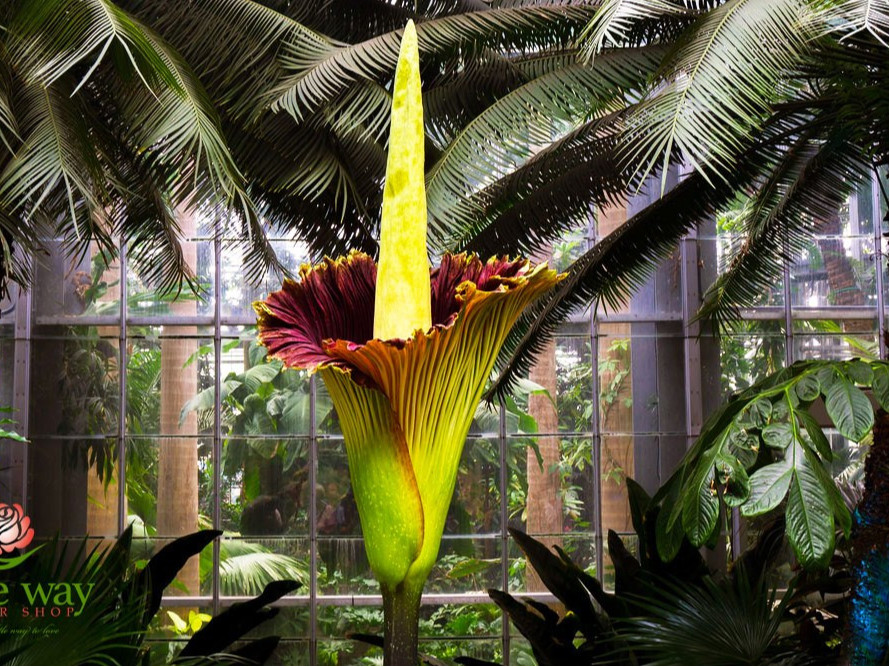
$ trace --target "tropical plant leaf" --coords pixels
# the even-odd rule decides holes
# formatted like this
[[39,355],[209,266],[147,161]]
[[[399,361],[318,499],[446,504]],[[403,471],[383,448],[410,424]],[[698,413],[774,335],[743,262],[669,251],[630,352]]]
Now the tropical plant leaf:
[[668,17],[684,14],[686,8],[669,0],[605,0],[579,38],[583,43],[583,53],[586,58],[591,59],[606,46],[619,46],[631,41],[631,28],[642,19],[662,20]]
[[[611,53],[600,57],[593,67],[577,63],[542,75],[517,88],[491,105],[464,127],[448,146],[427,174],[427,197],[429,206],[431,234],[445,248],[454,232],[447,228],[453,219],[473,221],[483,213],[472,195],[511,173],[533,155],[535,147],[549,144],[557,134],[564,134],[587,118],[596,117],[616,111],[625,105],[627,96],[639,88],[656,65],[662,49],[652,47]],[[502,137],[498,142],[491,142],[492,135]]]
[[[356,78],[375,80],[393,76],[402,32],[399,28],[351,46],[316,34],[286,44],[282,56],[282,63],[294,73],[284,79],[270,94],[273,108],[283,108],[298,119],[303,118],[340,93],[348,83]],[[592,17],[594,7],[554,5],[505,7],[432,19],[418,24],[417,29],[421,62],[428,63],[432,57],[459,49],[468,50],[495,48],[501,52],[539,47],[568,46],[575,32]]]
[[780,153],[776,166],[743,210],[741,223],[748,233],[731,261],[728,268],[707,291],[697,315],[700,319],[711,318],[723,328],[736,318],[739,307],[755,303],[766,287],[780,280],[785,264],[804,251],[811,236],[820,225],[834,213],[866,172],[862,149],[839,135],[827,141],[816,140],[807,133]]
[[873,427],[873,409],[870,402],[861,390],[856,387],[845,375],[840,374],[837,378],[828,388],[826,394],[825,406],[828,414],[839,432],[844,436],[855,442],[859,442]]
[[750,478],[751,490],[749,498],[740,508],[743,516],[757,516],[768,512],[776,508],[786,498],[794,473],[794,469],[786,460],[765,466],[755,471]]
[[832,18],[836,17],[840,20],[830,27],[832,31],[838,33],[841,41],[867,32],[885,48],[889,48],[889,6],[882,0],[840,0],[829,15]]
[[889,411],[889,368],[881,364],[873,366],[873,386],[874,394],[883,409]]
[[257,548],[235,552],[228,547],[225,557],[221,559],[219,571],[221,591],[225,595],[259,595],[269,583],[279,580],[304,580],[308,574],[306,565],[297,559],[283,554],[277,554],[257,546]]
[[816,568],[825,566],[833,553],[834,543],[834,514],[826,498],[826,492],[814,471],[808,464],[801,448],[796,447],[793,456],[793,466],[794,472],[789,488],[786,515],[788,540],[803,567]]
[[279,609],[266,607],[299,587],[299,582],[286,580],[269,583],[260,595],[250,600],[233,605],[213,618],[205,627],[195,633],[180,653],[180,657],[205,656],[217,653],[261,623],[279,614]]
[[705,178],[728,178],[738,157],[744,150],[747,136],[761,128],[781,88],[779,84],[785,72],[799,65],[806,51],[815,26],[810,4],[804,0],[778,0],[764,4],[754,0],[729,0],[702,15],[677,43],[671,56],[666,60],[654,85],[655,94],[631,117],[625,138],[626,158],[643,176],[660,170],[663,179],[676,151]]
[[139,574],[137,582],[137,589],[147,591],[148,595],[145,616],[148,620],[155,615],[160,607],[164,589],[172,583],[178,573],[189,559],[198,554],[215,539],[222,534],[219,530],[203,530],[177,539],[163,547],[151,558],[146,566]]
[[776,642],[785,611],[791,600],[791,594],[786,594],[779,600],[775,591],[768,588],[764,578],[752,581],[742,573],[734,580],[715,581],[706,577],[701,583],[659,582],[657,588],[652,586],[645,596],[636,596],[636,604],[643,610],[643,614],[619,621],[619,636],[645,664],[681,664],[698,665],[723,664],[763,664],[779,652]]
[[682,512],[682,526],[691,543],[695,546],[700,546],[706,543],[716,527],[719,514],[719,501],[716,488],[716,481],[715,462],[720,451],[720,447],[714,447],[706,452],[701,458],[687,482],[688,494],[681,500]]

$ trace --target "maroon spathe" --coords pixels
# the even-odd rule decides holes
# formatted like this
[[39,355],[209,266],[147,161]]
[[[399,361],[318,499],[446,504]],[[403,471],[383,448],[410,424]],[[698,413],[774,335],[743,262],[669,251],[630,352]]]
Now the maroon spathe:
[[[352,252],[347,257],[336,260],[327,259],[315,266],[304,265],[299,271],[300,281],[286,280],[281,290],[271,293],[266,300],[254,304],[258,317],[260,342],[267,347],[270,357],[281,360],[287,367],[313,369],[323,364],[351,369],[354,380],[367,385],[367,379],[344,361],[329,354],[328,350],[340,341],[354,349],[372,340],[376,275],[376,266],[372,258],[360,252]],[[434,328],[446,328],[452,326],[462,306],[457,287],[470,281],[482,292],[507,291],[528,271],[530,264],[525,260],[512,261],[505,257],[483,262],[473,255],[447,255],[443,258],[440,266],[432,270],[430,276],[432,324]],[[390,344],[399,348],[407,343],[402,340],[391,340]]]

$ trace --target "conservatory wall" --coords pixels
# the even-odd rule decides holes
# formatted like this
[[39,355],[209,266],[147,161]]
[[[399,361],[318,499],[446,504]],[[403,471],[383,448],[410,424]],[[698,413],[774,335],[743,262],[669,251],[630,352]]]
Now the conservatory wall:
[[[380,632],[382,600],[366,561],[337,418],[321,381],[266,360],[255,340],[253,302],[279,286],[274,279],[255,287],[242,280],[240,249],[233,239],[216,238],[212,221],[183,213],[184,252],[196,278],[199,294],[159,295],[123,251],[111,262],[95,247],[89,256],[70,259],[59,242],[54,253],[33,258],[34,290],[13,295],[0,304],[0,406],[10,406],[28,445],[3,440],[0,469],[4,500],[23,501],[39,535],[108,540],[132,523],[141,559],[170,538],[209,526],[225,533],[186,568],[166,593],[167,610],[180,615],[199,609],[211,613],[259,591],[267,580],[287,577],[303,582],[274,622],[282,640],[276,660],[284,664],[350,664],[377,650],[346,639],[346,632]],[[665,481],[708,415],[729,394],[778,367],[802,358],[886,357],[882,336],[886,285],[877,186],[867,182],[834,219],[819,223],[819,233],[732,331],[720,337],[693,320],[703,294],[729,260],[735,219],[727,215],[687,237],[634,297],[620,307],[577,313],[546,350],[514,398],[477,413],[466,447],[437,565],[427,585],[421,624],[421,651],[444,658],[461,655],[520,664],[529,650],[484,592],[489,587],[550,599],[506,531],[513,525],[563,549],[590,571],[610,582],[606,532],[631,533],[625,481],[631,476],[651,492]],[[651,199],[642,194],[621,207],[603,211],[552,248],[552,261],[561,268]],[[298,243],[282,237],[273,241],[281,259],[295,270],[306,260]],[[157,642],[176,642],[171,614],[160,614],[152,632]],[[728,551],[742,548],[744,528],[735,522],[725,541]]]

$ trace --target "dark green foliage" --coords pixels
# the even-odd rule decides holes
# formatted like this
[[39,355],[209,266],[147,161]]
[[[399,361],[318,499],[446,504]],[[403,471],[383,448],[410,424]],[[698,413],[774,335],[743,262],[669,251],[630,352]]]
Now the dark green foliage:
[[[219,531],[202,531],[176,539],[161,549],[141,570],[134,572],[131,563],[132,528],[128,528],[111,547],[88,549],[85,539],[72,549],[72,543],[56,539],[32,550],[28,558],[16,568],[6,571],[4,579],[13,584],[59,582],[92,584],[92,591],[80,615],[51,619],[60,632],[49,637],[35,632],[42,619],[22,619],[13,606],[3,624],[11,630],[0,637],[0,664],[142,664],[149,660],[149,647],[144,643],[148,626],[160,607],[164,589],[173,582],[186,561],[195,556],[220,535]],[[245,660],[260,664],[265,662],[277,646],[279,637],[268,637],[249,643],[229,654],[224,651],[251,629],[276,615],[279,610],[265,606],[298,588],[299,584],[293,581],[278,581],[268,585],[261,596],[232,607],[217,616],[193,636],[178,657],[189,664],[244,664]],[[25,629],[21,634],[13,632],[15,628]]]
[[[145,612],[145,619],[146,623],[155,615],[160,608],[163,592],[174,580],[178,573],[192,556],[198,554],[216,538],[222,535],[221,531],[209,530],[204,530],[179,538],[162,548],[150,559],[145,567],[138,573],[135,586],[139,596],[144,590],[149,592],[146,603]],[[131,536],[131,530],[124,534]]]
[[[565,605],[567,613],[562,616],[535,600],[520,601],[501,591],[489,591],[490,596],[506,613],[531,645],[535,656],[541,665],[594,664],[800,664],[812,659],[801,636],[780,634],[780,624],[791,619],[787,611],[794,605],[801,616],[813,617],[813,609],[802,610],[803,597],[793,592],[793,585],[780,596],[769,579],[782,554],[784,526],[779,522],[764,530],[758,543],[734,563],[729,576],[709,571],[699,551],[683,538],[677,558],[662,560],[655,545],[659,513],[669,513],[670,505],[660,506],[661,493],[651,500],[637,484],[630,483],[630,503],[639,546],[638,557],[631,554],[624,542],[612,531],[607,539],[615,577],[615,593],[606,593],[598,580],[579,569],[557,546],[558,555],[520,531],[510,531],[549,590]],[[806,595],[818,590],[817,586],[806,589]]]
[[678,537],[685,534],[694,546],[702,546],[719,527],[720,506],[738,507],[743,517],[761,516],[783,506],[787,537],[801,565],[807,568],[825,568],[834,552],[836,526],[847,536],[851,527],[851,513],[827,466],[835,458],[828,441],[811,409],[821,403],[840,434],[857,443],[870,433],[874,420],[873,406],[863,390],[873,386],[873,395],[882,404],[889,399],[882,384],[887,370],[886,362],[853,360],[845,362],[819,361],[799,362],[760,381],[731,399],[708,419],[699,437],[659,495],[677,499],[668,514],[664,515],[656,547],[664,558],[672,558]]

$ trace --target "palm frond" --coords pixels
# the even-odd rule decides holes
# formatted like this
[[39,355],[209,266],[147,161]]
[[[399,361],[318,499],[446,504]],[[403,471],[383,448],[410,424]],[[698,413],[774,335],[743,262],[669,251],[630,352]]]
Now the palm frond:
[[662,582],[663,590],[653,590],[636,601],[646,616],[618,621],[618,635],[645,664],[677,664],[700,665],[723,664],[767,664],[770,659],[781,659],[781,650],[777,643],[778,631],[791,597],[788,593],[779,599],[776,592],[768,588],[763,578],[751,583],[744,575],[733,580],[714,581],[705,578],[703,587],[678,581],[673,584]]
[[[511,332],[498,361],[499,376],[488,393],[488,398],[507,395],[518,378],[525,375],[560,324],[576,310],[591,303],[617,309],[632,292],[647,280],[657,263],[671,253],[682,236],[702,221],[711,218],[737,200],[742,193],[756,184],[774,168],[775,156],[771,151],[762,151],[762,143],[749,145],[736,164],[731,183],[721,180],[711,183],[699,172],[693,172],[674,188],[621,225],[574,262],[568,271],[568,276],[557,289],[529,308]],[[791,119],[769,125],[767,136],[772,139],[772,145],[794,125]]]
[[665,60],[650,98],[628,122],[625,158],[643,176],[660,169],[663,176],[666,166],[676,153],[706,177],[727,178],[746,138],[761,127],[772,104],[780,100],[782,75],[800,63],[814,32],[814,13],[806,0],[730,0],[703,15],[678,42],[672,55]]
[[[505,52],[528,52],[546,48],[565,48],[592,14],[594,7],[553,4],[500,8],[441,17],[422,22],[417,25],[419,48],[424,68],[431,67],[436,55],[440,58],[463,52],[472,53],[487,48]],[[375,80],[391,79],[396,64],[401,34],[401,28],[352,45],[316,36],[287,43],[282,54],[282,63],[292,72],[270,94],[272,109],[285,109],[297,119],[303,118],[326,103],[352,81],[361,78]]]
[[279,232],[291,234],[306,242],[315,256],[344,254],[353,248],[374,254],[376,247],[376,228],[382,196],[382,181],[385,170],[385,155],[383,147],[362,130],[342,131],[327,125],[302,125],[294,127],[290,117],[279,114],[268,118],[258,134],[232,129],[234,155],[251,176],[251,191],[264,220]]
[[835,134],[824,142],[804,136],[782,153],[779,164],[758,189],[742,213],[742,222],[746,235],[728,268],[707,291],[697,317],[710,318],[723,329],[739,317],[738,308],[753,305],[768,287],[780,281],[784,266],[805,249],[807,243],[820,224],[834,215],[848,196],[870,173],[862,148]]
[[620,46],[629,42],[631,29],[642,19],[661,19],[686,13],[686,8],[679,4],[670,0],[605,0],[581,35],[582,53],[588,60],[592,60],[596,53],[608,46]]
[[[135,15],[154,28],[169,44],[173,45],[195,72],[200,72],[202,82],[230,117],[255,121],[266,109],[256,101],[285,74],[277,57],[283,43],[294,41],[307,45],[314,41],[325,46],[325,39],[289,15],[254,0],[210,0],[185,4],[176,0],[138,0],[128,3]],[[319,14],[316,3],[303,2],[300,6],[290,5],[298,16]]]
[[477,219],[471,220],[463,233],[448,245],[484,256],[503,254],[530,256],[548,246],[562,234],[588,221],[593,206],[615,205],[627,193],[629,182],[620,168],[617,151],[620,120],[625,111],[621,111],[588,121],[540,151],[519,168],[472,197],[483,212]]
[[455,10],[459,2],[412,2],[380,0],[365,0],[359,3],[352,0],[326,0],[323,11],[319,11],[318,4],[310,0],[293,3],[289,13],[294,19],[320,33],[347,43],[354,43],[364,41],[382,33],[390,32],[403,28],[409,19],[416,21],[424,17],[447,14]]
[[182,250],[180,228],[175,209],[169,198],[167,185],[172,175],[159,170],[139,156],[125,150],[117,150],[114,155],[115,180],[121,185],[116,190],[114,204],[109,210],[113,227],[127,247],[128,258],[140,279],[161,295],[178,292],[184,287],[197,294],[200,288]]
[[[862,33],[868,33],[884,47],[889,48],[889,3],[884,0],[843,0],[826,10],[825,15],[833,24],[829,29],[839,35],[840,42]],[[833,21],[839,19],[838,24]]]
[[18,144],[21,139],[19,134],[18,125],[12,104],[13,90],[13,75],[9,67],[8,59],[4,47],[0,43],[0,141],[10,154],[14,153],[14,146]]
[[222,540],[221,555],[219,572],[222,595],[259,595],[270,582],[281,580],[307,581],[308,571],[305,563],[291,556],[275,553],[260,545],[243,540]]
[[671,191],[620,226],[574,262],[568,271],[568,276],[558,288],[528,309],[513,329],[501,353],[498,365],[499,374],[488,394],[488,398],[508,395],[519,378],[525,376],[558,328],[574,311],[593,301],[616,305],[636,288],[644,284],[657,262],[672,252],[679,240],[701,219],[714,213],[734,197],[734,189],[726,186],[716,191],[708,185],[702,175],[694,173]]
[[105,177],[100,163],[92,148],[89,126],[86,120],[89,113],[79,98],[70,96],[63,85],[47,88],[33,83],[21,90],[19,125],[23,143],[0,174],[0,206],[11,216],[33,216],[28,227],[43,219],[34,212],[43,208],[54,219],[61,220],[74,236],[85,241],[92,234],[107,236],[93,224],[91,213],[97,210],[104,197]]
[[530,158],[536,150],[551,143],[554,137],[571,130],[586,118],[609,113],[625,106],[627,97],[640,86],[657,62],[662,50],[656,47],[612,52],[598,59],[593,67],[577,63],[541,76],[516,89],[490,106],[464,128],[444,151],[441,157],[427,173],[427,196],[430,219],[430,232],[435,242],[444,247],[450,237],[483,214],[472,195],[510,173]]
[[465,67],[443,73],[426,82],[426,89],[423,95],[424,118],[427,133],[439,149],[445,148],[469,122],[496,101],[532,79],[576,61],[575,54],[571,52],[534,56],[527,58],[508,58],[493,51],[487,51],[466,63]]

